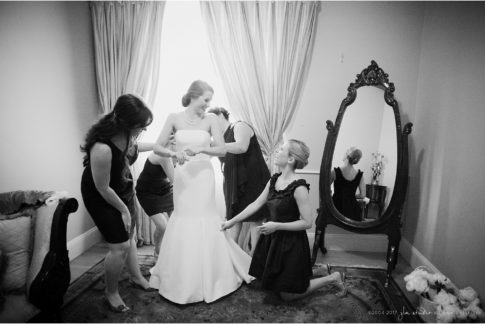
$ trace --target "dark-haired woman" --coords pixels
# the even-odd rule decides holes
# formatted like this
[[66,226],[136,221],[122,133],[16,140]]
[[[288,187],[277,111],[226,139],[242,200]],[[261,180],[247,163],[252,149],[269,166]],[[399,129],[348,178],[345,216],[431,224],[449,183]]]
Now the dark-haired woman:
[[[219,107],[208,109],[208,113],[212,113],[216,115],[219,123],[224,135],[224,140],[226,144],[227,153],[224,157],[220,157],[224,178],[223,186],[226,205],[226,219],[229,220],[246,208],[251,203],[256,200],[263,190],[270,177],[270,173],[264,158],[254,130],[250,125],[243,121],[239,121],[232,123],[229,120],[229,113],[225,108]],[[242,223],[237,223],[231,230],[231,235],[238,244],[252,256],[259,237],[259,233],[258,226],[260,226],[262,221],[268,218],[268,211],[265,205],[260,210],[244,221],[249,223],[249,235],[246,230],[241,231],[242,227]],[[245,238],[249,236],[249,240]]]
[[230,220],[223,223],[221,229],[226,230],[249,217],[266,205],[270,211],[269,221],[258,227],[261,233],[251,263],[249,274],[260,280],[263,288],[276,292],[285,300],[291,300],[303,297],[328,284],[337,284],[342,288],[341,295],[347,293],[340,272],[335,272],[324,277],[311,279],[312,271],[309,243],[306,230],[311,228],[311,207],[309,199],[309,185],[294,170],[304,168],[308,162],[309,150],[306,144],[298,140],[290,139],[278,150],[275,159],[275,163],[280,169],[281,173],[274,174],[259,197],[240,213]]
[[[361,208],[357,200],[365,197],[365,185],[363,177],[363,171],[354,169],[354,165],[358,163],[362,156],[362,151],[354,147],[350,147],[346,152],[344,157],[342,166],[334,168],[331,172],[331,182],[334,186],[334,193],[332,197],[335,208],[346,217],[357,221],[361,221]],[[357,187],[360,193],[356,195]]]
[[[86,136],[85,142],[81,149],[85,154],[83,164],[85,168],[81,179],[81,192],[85,206],[106,242],[109,249],[105,259],[105,281],[106,285],[105,294],[106,301],[111,310],[118,312],[125,312],[129,310],[123,301],[118,290],[118,281],[125,262],[129,272],[131,282],[136,286],[143,289],[148,289],[148,282],[142,275],[139,268],[137,257],[136,246],[133,235],[135,222],[132,218],[134,207],[134,190],[132,176],[128,165],[134,162],[136,154],[128,154],[129,151],[136,150],[136,141],[141,132],[152,122],[153,117],[151,112],[139,98],[133,95],[125,94],[118,98],[112,111],[104,116],[90,128]],[[142,150],[150,149],[150,145],[146,145]]]

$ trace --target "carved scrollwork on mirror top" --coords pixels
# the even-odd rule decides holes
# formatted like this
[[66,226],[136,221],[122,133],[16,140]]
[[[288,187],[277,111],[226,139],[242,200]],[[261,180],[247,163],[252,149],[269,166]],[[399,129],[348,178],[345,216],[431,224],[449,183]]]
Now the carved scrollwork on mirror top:
[[[401,214],[407,188],[408,174],[408,137],[412,129],[412,123],[408,123],[402,127],[398,104],[394,97],[395,85],[389,81],[389,76],[378,65],[374,60],[371,64],[356,76],[356,80],[347,87],[347,95],[342,101],[334,123],[328,119],[325,126],[328,131],[321,163],[319,184],[320,204],[316,223],[315,242],[313,250],[312,261],[315,262],[318,249],[325,253],[325,229],[328,224],[332,224],[352,232],[365,234],[378,233],[388,234],[389,242],[387,252],[388,271],[387,282],[396,264],[401,236],[400,230],[401,224]],[[395,178],[392,184],[392,179],[388,179],[393,187],[392,193],[384,211],[379,210],[379,217],[370,220],[362,218],[363,222],[345,216],[335,207],[332,197],[332,180],[331,176],[334,159],[335,148],[343,120],[348,108],[353,107],[348,112],[359,111],[359,114],[365,114],[373,109],[365,104],[352,105],[358,96],[358,88],[373,87],[381,90],[365,88],[372,91],[376,97],[370,106],[378,105],[389,118],[382,122],[388,132],[384,137],[394,137],[388,141],[393,141],[393,156],[395,160]],[[354,132],[351,126],[349,135],[347,131],[343,138],[359,137],[359,131]],[[366,92],[363,88],[359,93],[362,98],[366,98]],[[358,128],[357,130],[366,131],[367,129]],[[337,149],[341,151],[340,143]],[[360,122],[365,125],[367,121]],[[348,125],[354,125],[351,121]],[[369,192],[365,193],[369,198]],[[361,98],[361,102],[366,100]],[[388,111],[392,108],[392,113]],[[393,116],[395,121],[391,121]]]

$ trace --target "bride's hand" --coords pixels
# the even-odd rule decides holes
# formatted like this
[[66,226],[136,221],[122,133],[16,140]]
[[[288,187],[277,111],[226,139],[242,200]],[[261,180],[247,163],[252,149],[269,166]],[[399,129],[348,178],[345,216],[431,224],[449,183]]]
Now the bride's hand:
[[174,156],[177,161],[177,163],[181,165],[184,164],[184,163],[187,159],[185,152],[176,152]]
[[225,221],[225,222],[221,224],[221,231],[225,231],[225,230],[230,228],[233,227],[234,224],[230,221]]
[[200,153],[202,150],[202,148],[200,147],[189,147],[185,149],[185,153],[189,156],[193,156]]

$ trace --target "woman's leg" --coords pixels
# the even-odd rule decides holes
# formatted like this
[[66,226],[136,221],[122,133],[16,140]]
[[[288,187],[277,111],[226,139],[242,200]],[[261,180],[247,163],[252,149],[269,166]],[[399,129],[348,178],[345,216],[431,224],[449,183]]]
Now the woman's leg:
[[280,295],[283,300],[288,301],[298,299],[306,296],[310,294],[316,290],[321,288],[328,284],[335,284],[339,285],[342,290],[338,295],[345,295],[346,289],[340,273],[339,272],[335,272],[327,276],[310,280],[310,284],[306,291],[300,294],[294,293],[289,293],[281,292]]
[[127,255],[126,260],[126,265],[130,276],[130,280],[135,284],[139,286],[144,289],[149,289],[149,282],[145,279],[141,273],[138,261],[137,248],[136,243],[133,236],[129,239],[129,246]]
[[155,257],[158,257],[160,249],[161,242],[163,238],[168,221],[168,216],[166,212],[162,213],[160,213],[153,215],[150,217],[154,223],[156,228],[155,227],[154,236],[154,243],[155,247],[154,252]]
[[119,294],[118,287],[118,282],[120,274],[123,268],[123,265],[126,259],[129,248],[129,241],[124,242],[116,244],[108,244],[109,250],[105,258],[104,265],[105,263],[105,281],[106,287],[105,294],[108,301],[112,306],[117,307],[124,304],[124,303]]

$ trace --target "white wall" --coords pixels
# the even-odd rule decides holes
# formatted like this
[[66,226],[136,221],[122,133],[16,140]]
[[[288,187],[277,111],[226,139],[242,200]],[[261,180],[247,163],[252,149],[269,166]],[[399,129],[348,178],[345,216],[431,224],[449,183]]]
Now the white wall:
[[66,190],[80,202],[80,209],[69,217],[67,239],[71,240],[92,227],[92,222],[85,210],[80,193],[80,179],[82,171],[82,156],[79,147],[89,126],[95,119],[98,106],[94,72],[93,43],[88,2],[0,2],[0,89],[2,100],[0,111],[0,192],[16,190]]
[[485,153],[485,48],[484,38],[485,28],[485,2],[427,2],[426,6],[419,69],[418,90],[411,146],[410,182],[406,221],[404,229],[404,237],[440,270],[461,288],[469,285],[478,291],[481,296],[485,296],[485,260],[483,250],[485,243],[484,227],[485,194],[485,171],[483,164]]
[[[308,171],[312,174],[305,175],[311,186],[311,202],[314,209],[318,208],[318,181],[320,165],[327,134],[326,120],[335,121],[342,100],[346,97],[349,84],[355,81],[356,76],[374,60],[389,76],[390,81],[396,86],[395,96],[400,106],[403,124],[413,119],[416,96],[416,86],[418,74],[420,46],[424,3],[417,2],[321,2],[321,9],[319,14],[314,49],[309,73],[299,106],[299,110],[290,128],[287,132],[286,138],[296,138],[305,141],[309,146],[311,153],[309,164],[302,172]],[[341,233],[339,229],[330,226],[329,233]]]

